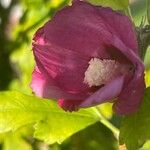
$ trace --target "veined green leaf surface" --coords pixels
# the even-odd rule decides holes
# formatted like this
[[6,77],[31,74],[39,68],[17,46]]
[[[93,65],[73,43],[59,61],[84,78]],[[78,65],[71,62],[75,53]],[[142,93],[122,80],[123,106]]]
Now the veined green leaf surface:
[[5,132],[18,129],[19,128],[25,125],[32,124],[34,125],[35,129],[34,137],[44,141],[50,144],[57,142],[60,143],[68,137],[75,133],[76,132],[94,123],[99,120],[99,117],[95,109],[92,108],[88,109],[83,109],[77,112],[66,112],[57,106],[56,102],[55,102],[51,100],[42,99],[31,96],[25,95],[18,92],[11,91],[9,92],[1,92],[0,95],[0,132]]

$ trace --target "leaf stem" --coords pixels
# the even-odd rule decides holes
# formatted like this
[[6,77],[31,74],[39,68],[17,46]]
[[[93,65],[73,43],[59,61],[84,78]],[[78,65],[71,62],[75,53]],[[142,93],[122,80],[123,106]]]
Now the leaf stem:
[[126,10],[125,11],[126,14],[129,18],[130,16],[130,18],[134,24],[134,19],[133,19],[130,7],[128,6]]
[[119,135],[119,129],[115,127],[112,123],[107,120],[101,112],[101,111],[99,107],[95,107],[98,113],[100,118],[100,122],[111,130],[118,141]]

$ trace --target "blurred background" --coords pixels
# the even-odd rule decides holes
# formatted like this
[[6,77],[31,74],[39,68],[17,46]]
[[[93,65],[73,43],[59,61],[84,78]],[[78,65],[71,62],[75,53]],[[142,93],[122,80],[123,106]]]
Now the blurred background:
[[[41,26],[53,16],[56,11],[69,4],[69,0],[0,0],[0,91],[9,90],[18,90],[26,94],[31,94],[32,92],[29,86],[31,80],[31,76],[34,65],[34,61],[32,53],[32,48],[31,44],[33,35],[40,26]],[[117,150],[118,148],[116,139],[110,131],[100,123],[97,123],[79,132],[68,139],[61,145],[55,144],[50,146],[42,142],[32,138],[33,132],[33,128],[27,128],[25,127],[13,133],[9,132],[10,133],[0,134],[0,150],[84,150]],[[130,2],[131,12],[133,16],[136,26],[140,26],[142,19],[146,14],[146,0],[131,0]],[[120,123],[120,119],[112,114],[111,108],[111,104],[104,104],[99,107],[103,111],[103,115],[109,119],[118,127]],[[150,68],[150,49],[148,49],[145,59],[145,65],[147,69]],[[150,140],[140,149],[143,150],[150,150]]]

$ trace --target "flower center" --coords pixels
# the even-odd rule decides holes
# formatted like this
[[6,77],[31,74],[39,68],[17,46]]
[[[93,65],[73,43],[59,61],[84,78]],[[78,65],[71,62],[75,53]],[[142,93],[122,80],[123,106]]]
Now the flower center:
[[128,68],[118,62],[114,60],[104,59],[103,60],[96,58],[92,58],[89,62],[89,66],[86,71],[85,73],[84,82],[85,83],[89,85],[90,87],[93,86],[99,86],[105,84],[113,79],[119,75],[126,73],[127,73]]

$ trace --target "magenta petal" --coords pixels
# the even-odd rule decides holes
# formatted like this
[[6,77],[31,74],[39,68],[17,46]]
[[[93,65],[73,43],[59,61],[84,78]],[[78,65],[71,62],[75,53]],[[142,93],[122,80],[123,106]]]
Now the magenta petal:
[[59,99],[58,101],[58,105],[66,111],[71,111],[69,112],[76,111],[80,108],[79,107],[80,103],[81,105],[82,100],[71,100]]
[[43,95],[44,90],[43,92],[44,88],[44,87],[46,83],[45,79],[43,78],[37,68],[33,71],[32,76],[32,81],[30,85],[30,86],[32,89],[32,90],[37,96],[42,97]]
[[83,108],[94,106],[98,104],[100,104],[106,102],[111,102],[116,98],[117,98],[121,91],[124,83],[124,77],[122,76],[120,76],[103,87],[101,88],[96,92],[87,98],[82,101],[79,99],[80,100],[66,99],[59,99],[58,103],[60,107],[62,107],[64,110],[75,111],[82,107]]
[[135,112],[139,107],[140,103],[141,103],[144,92],[145,83],[144,82],[144,66],[138,55],[124,44],[117,36],[113,36],[115,37],[110,41],[110,45],[112,43],[113,46],[116,47],[116,51],[120,51],[124,56],[125,57],[133,64],[134,68],[134,73],[132,76],[132,77],[129,82],[124,85],[123,89],[120,94],[117,101],[114,106],[114,110],[119,114],[125,114]]
[[137,53],[138,53],[138,50],[136,36],[131,21],[126,16],[116,12],[108,8],[98,7],[89,4],[85,2],[84,2],[79,1],[74,3],[71,7],[67,7],[57,13],[56,14],[52,21],[50,21],[45,24],[44,28],[46,39],[52,43],[57,45],[63,48],[68,49],[79,52],[79,53],[87,55],[87,56],[96,57],[98,56],[104,58],[104,57],[108,57],[108,55],[103,47],[106,40],[112,38],[112,35],[115,35],[119,37],[125,44],[127,46],[131,49]]
[[114,12],[112,9],[101,8],[100,10],[99,8],[99,12],[107,25],[107,30],[111,32],[113,36],[114,35],[117,36],[125,45],[126,46],[128,47],[138,55],[139,54],[138,47],[137,38],[135,32],[136,32],[133,24],[128,17],[123,15],[119,13]]
[[94,57],[109,58],[109,54],[105,51],[104,46],[104,45],[106,38],[110,38],[111,36],[104,22],[103,18],[101,18],[101,14],[97,12],[97,8],[84,2],[75,2],[71,7],[67,7],[60,11],[56,13],[56,14],[52,20],[48,22],[44,25],[45,36],[48,42],[58,46],[64,49],[71,50],[69,51],[80,53],[80,55],[82,55],[86,57]]
[[124,115],[127,114],[132,113],[138,111],[139,108],[142,101],[144,90],[145,88],[144,79],[134,79],[134,80],[130,82],[130,84],[125,87],[125,88],[121,93],[113,107],[115,112],[122,115],[123,113]]
[[123,53],[125,57],[126,57],[131,61],[134,66],[134,74],[132,78],[128,84],[124,85],[124,87],[120,94],[116,103],[115,102],[114,110],[119,114],[126,114],[131,113],[137,111],[141,103],[143,96],[145,87],[144,76],[144,66],[142,62],[138,56],[130,49],[123,44],[121,40],[116,37],[114,37],[113,45],[121,52]]
[[48,78],[52,78],[55,83],[55,85],[61,88],[62,89],[67,91],[71,93],[76,93],[82,91],[80,90],[84,91],[87,87],[88,88],[83,82],[84,78],[84,74],[88,66],[88,62],[89,60],[81,55],[75,52],[71,52],[68,50],[63,49],[59,47],[52,45],[47,45],[41,46],[43,45],[38,45],[34,44],[34,50],[35,57],[37,61],[39,69],[42,73],[43,76],[48,79]]
[[59,99],[63,97],[65,99],[74,99],[78,100],[81,99],[85,99],[86,96],[87,98],[87,94],[85,93],[81,93],[75,94],[69,93],[65,91],[64,91],[58,87],[56,86],[55,85],[52,80],[46,80],[46,78],[44,78],[40,72],[37,67],[36,67],[34,71],[33,72],[32,77],[32,81],[30,85],[33,91],[37,96],[47,98],[55,99]]
[[83,101],[80,105],[80,107],[87,107],[92,106],[106,102],[109,102],[110,101],[111,103],[114,98],[118,98],[117,97],[120,93],[122,89],[124,82],[124,77],[122,76],[119,77],[113,80],[109,83],[105,85],[105,86],[101,88],[96,92],[92,95]]

